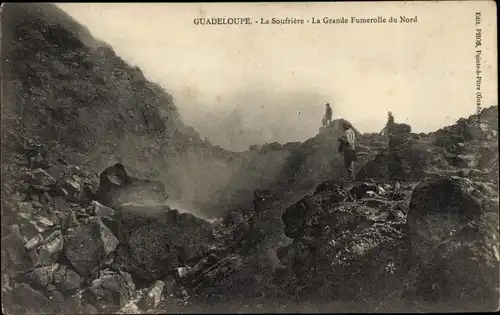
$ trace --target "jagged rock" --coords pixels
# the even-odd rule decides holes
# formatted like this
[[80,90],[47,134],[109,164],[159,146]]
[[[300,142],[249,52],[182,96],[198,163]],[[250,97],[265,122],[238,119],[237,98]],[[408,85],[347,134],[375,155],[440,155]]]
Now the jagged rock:
[[137,305],[140,309],[145,310],[156,308],[159,304],[161,300],[165,286],[165,282],[161,281],[162,280],[157,280],[148,290],[144,295],[139,301]]
[[90,312],[82,306],[81,301],[78,299],[73,295],[66,298],[64,298],[64,296],[61,292],[55,291],[53,291],[54,298],[53,296],[52,300],[53,300],[57,297],[58,300],[63,300],[62,302],[58,303],[57,307],[58,311],[59,312],[63,314],[73,314],[77,313],[90,314],[96,314],[97,312],[94,313]]
[[50,284],[47,289],[45,295],[49,300],[53,310],[56,311],[61,308],[65,300],[63,294],[57,290],[57,288],[52,284]]
[[[317,188],[314,194],[305,198],[288,208],[282,218],[285,224],[285,232],[295,239],[293,243],[279,249],[276,254],[281,262],[294,275],[286,280],[290,288],[297,288],[298,292],[293,293],[305,296],[314,292],[323,298],[359,299],[360,295],[372,298],[376,296],[382,297],[389,292],[396,291],[404,273],[404,263],[407,253],[407,246],[405,229],[401,224],[405,219],[398,216],[405,214],[396,208],[401,202],[389,199],[389,194],[380,194],[379,199],[363,197],[359,202],[344,198],[348,191],[333,182],[327,182]],[[357,183],[351,190],[353,194],[364,195],[370,189],[378,190],[378,186],[367,183]],[[385,283],[378,283],[375,279],[384,278]]]
[[115,211],[111,208],[103,205],[96,201],[92,201],[92,213],[97,216],[99,217],[112,216],[115,214]]
[[137,314],[141,313],[141,311],[138,307],[134,301],[129,301],[126,305],[117,312],[117,314]]
[[404,181],[417,181],[424,178],[425,171],[429,165],[434,165],[440,167],[446,166],[447,162],[442,159],[438,161],[442,154],[438,154],[435,148],[429,148],[426,145],[409,140],[403,136],[393,137],[390,149],[385,149],[379,153],[371,160],[362,166],[356,174],[356,181],[361,181],[374,180],[378,182],[387,182],[391,180]]
[[136,287],[131,275],[130,274],[126,272],[120,271],[120,273],[124,279],[127,289],[131,294],[130,296],[131,298],[133,293],[136,289]]
[[254,144],[252,145],[250,145],[249,150],[250,151],[259,151],[261,147],[260,145]]
[[75,165],[69,165],[64,168],[60,175],[60,179],[58,181],[58,185],[61,195],[70,202],[89,202],[94,199],[99,187],[99,180],[96,174],[81,168]]
[[59,291],[65,295],[70,295],[76,291],[80,286],[82,282],[81,277],[77,273],[70,269],[66,266],[60,265],[58,269],[54,273],[54,282],[53,280],[55,286]]
[[38,267],[31,271],[25,275],[25,282],[35,289],[42,290],[46,288],[52,283],[53,279],[53,275],[55,271],[58,267],[58,264],[54,264],[49,266]]
[[307,197],[288,208],[282,216],[282,220],[285,225],[284,231],[285,235],[291,238],[300,238],[303,234],[303,224],[308,214],[308,210],[306,204]]
[[38,247],[39,244],[43,242],[43,236],[40,234],[38,234],[38,235],[30,239],[25,245],[25,249],[28,251],[30,251]]
[[428,253],[436,246],[451,235],[458,231],[466,224],[482,215],[484,211],[482,204],[482,196],[473,186],[471,181],[464,178],[454,177],[421,183],[414,189],[409,206],[407,221],[413,253],[418,256],[423,258],[428,257]]
[[139,269],[129,270],[132,274],[136,275],[140,272],[143,277],[151,278],[162,277],[168,273],[179,264],[178,256],[178,252],[175,247],[176,243],[172,238],[172,231],[169,231],[169,226],[159,223],[149,223],[149,224],[139,228],[131,234],[129,240],[130,254],[139,265]]
[[56,165],[52,165],[46,170],[56,181],[61,179],[63,175],[66,168],[66,166],[61,164],[54,164]]
[[123,164],[118,163],[105,169],[100,175],[100,191],[108,191],[112,189],[125,186],[131,182],[131,180],[128,175]]
[[167,295],[169,295],[172,293],[176,283],[176,281],[175,279],[171,274],[164,279],[165,285],[165,286],[164,290]]
[[27,284],[22,283],[15,286],[12,293],[13,297],[13,304],[21,306],[21,309],[25,311],[25,314],[30,313],[44,313],[51,312],[51,304],[47,298],[41,293],[37,291]]
[[43,216],[39,215],[38,215],[34,217],[35,222],[35,226],[40,233],[44,232],[51,228],[55,226],[54,222],[53,222],[49,219]]
[[29,183],[30,185],[46,187],[50,187],[56,184],[56,179],[55,179],[43,169],[38,168],[38,169],[33,170],[26,173],[25,181]]
[[64,213],[68,213],[71,212],[71,209],[69,205],[66,201],[65,199],[60,196],[54,198],[54,205],[56,209],[60,212]]
[[292,150],[296,149],[300,146],[301,142],[288,142],[284,144],[282,148],[283,148],[283,150],[291,151]]
[[128,175],[124,165],[120,163],[118,163],[105,169],[100,175],[100,185],[97,194],[100,202],[105,205],[115,208],[119,208],[122,204],[144,200],[151,202],[163,203],[167,198],[164,184],[162,182],[158,181],[136,178]]
[[44,242],[39,251],[38,262],[42,266],[54,264],[59,258],[63,250],[64,246],[64,241],[61,230],[57,230],[47,237],[47,238]]
[[84,310],[84,314],[99,314],[99,311],[93,306],[89,304],[87,304],[86,306],[85,304]]
[[68,235],[66,239],[65,254],[68,259],[71,263],[78,271],[81,276],[85,277],[91,274],[102,265],[110,253],[114,251],[119,242],[109,229],[102,222],[99,218],[91,218],[89,222],[76,228],[73,232]]
[[325,207],[334,205],[341,201],[345,200],[347,196],[346,191],[330,181],[322,184],[318,185],[315,195],[318,197],[310,196],[306,196],[296,203],[287,208],[282,216],[282,220],[285,225],[284,230],[286,236],[296,239],[300,239],[304,234],[304,224],[307,219],[318,210],[318,205],[315,201],[315,199],[321,199]]
[[428,300],[449,301],[481,301],[484,311],[491,311],[498,308],[499,283],[498,278],[499,274],[498,267],[499,263],[498,250],[498,216],[491,221],[482,220],[468,224],[460,232],[444,242],[433,252],[431,263],[424,266],[421,271],[421,277],[417,285],[418,294]]
[[222,222],[225,226],[230,226],[232,225],[237,226],[245,221],[244,215],[237,211],[230,211],[224,218]]
[[273,143],[267,143],[263,145],[262,146],[260,149],[261,152],[268,152],[277,150],[281,150],[282,149],[282,145],[280,143],[276,142],[271,142]]
[[54,203],[54,199],[48,192],[44,192],[40,197],[40,202],[41,202],[46,205],[50,205]]
[[407,125],[409,124],[400,123],[396,123],[393,125],[392,132],[394,134],[410,134],[411,132],[411,126]]
[[497,135],[497,131],[493,129],[486,123],[476,122],[472,122],[474,123],[468,123],[465,127],[463,133],[464,131],[464,138],[467,140],[490,140],[494,139]]
[[338,201],[345,199],[345,195],[342,195],[339,189],[342,188],[343,183],[337,180],[327,180],[317,185],[315,190],[315,194],[317,194],[323,192],[327,192],[331,193],[333,191],[338,192],[337,197]]
[[461,154],[456,156],[455,166],[461,168],[472,168],[476,167],[477,161],[476,163],[476,158],[474,155],[470,154],[464,155],[466,154]]
[[456,177],[423,183],[416,187],[413,193],[408,214],[408,227],[413,256],[418,267],[417,278],[413,285],[416,295],[432,302],[445,301],[449,303],[453,301],[470,301],[475,304],[480,300],[484,310],[490,310],[498,308],[498,267],[499,263],[498,246],[498,208],[487,209],[489,203],[485,202],[484,198],[469,179]]
[[141,206],[137,205],[133,208],[128,208],[128,210],[134,209],[134,211],[124,211],[122,219],[122,229],[125,241],[128,245],[126,252],[119,253],[122,268],[136,277],[149,281],[162,279],[183,261],[196,260],[203,252],[205,247],[212,238],[212,231],[209,223],[190,214],[177,212],[175,209],[153,215],[147,213],[153,211],[146,205]]
[[130,292],[125,279],[121,273],[117,273],[110,271],[101,271],[99,277],[93,281],[90,288],[86,288],[82,294],[85,302],[97,308],[98,311],[103,312],[114,312],[125,306],[130,299],[132,292]]
[[63,195],[66,199],[67,200],[71,202],[77,202],[81,199],[82,193],[82,188],[78,177],[74,176],[75,177],[67,179],[63,184],[62,183],[61,190]]
[[25,250],[24,245],[24,241],[18,226],[15,225],[11,227],[11,233],[7,236],[2,239],[2,271],[7,273],[11,277],[15,277],[17,272],[24,273],[34,268],[36,258],[32,256]]
[[237,239],[235,243],[232,247],[232,249],[235,253],[243,255],[246,254],[254,248],[258,244],[262,241],[266,234],[264,230],[258,227],[254,227],[250,228],[247,228],[243,234]]
[[35,213],[35,210],[32,203],[30,202],[26,202],[19,202],[17,205],[17,212],[20,213],[26,214],[28,217],[32,217],[30,216]]

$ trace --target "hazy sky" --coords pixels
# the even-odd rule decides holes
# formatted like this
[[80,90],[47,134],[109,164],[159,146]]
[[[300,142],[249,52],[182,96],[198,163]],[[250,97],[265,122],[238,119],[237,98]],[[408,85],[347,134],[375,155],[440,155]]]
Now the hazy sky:
[[[410,123],[414,131],[428,132],[453,123],[460,117],[475,113],[475,38],[474,11],[482,10],[483,50],[483,106],[496,105],[496,38],[494,2],[443,2],[409,3],[398,2],[382,3],[367,3],[209,4],[112,4],[59,3],[59,6],[88,28],[93,35],[111,44],[117,54],[130,63],[141,67],[148,79],[158,83],[173,95],[185,123],[196,125],[202,120],[201,112],[210,111],[214,107],[232,110],[238,105],[246,110],[245,116],[258,112],[260,107],[267,108],[266,115],[273,115],[289,123],[304,125],[299,135],[288,132],[296,140],[302,140],[316,133],[327,101],[334,105],[334,115],[348,119],[362,132],[379,131],[385,123],[388,109],[393,112],[397,121]],[[193,17],[214,17],[247,16],[252,19],[296,17],[309,20],[313,17],[376,17],[380,15],[386,17],[405,15],[419,18],[415,24],[263,25],[225,26],[198,26],[193,24]],[[301,95],[301,101],[290,100],[290,95]]]

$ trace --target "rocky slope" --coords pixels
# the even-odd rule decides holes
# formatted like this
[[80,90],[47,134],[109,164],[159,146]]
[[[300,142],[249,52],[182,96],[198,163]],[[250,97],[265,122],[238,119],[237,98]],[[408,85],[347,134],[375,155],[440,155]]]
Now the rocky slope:
[[[357,181],[346,183],[342,158],[337,152],[340,120],[303,143],[270,143],[236,154],[201,140],[195,131],[181,123],[171,96],[145,79],[138,68],[131,67],[67,16],[50,5],[11,4],[3,7],[2,18],[2,173],[2,306],[6,314],[54,312],[69,313],[207,312],[274,311],[393,311],[492,310],[498,307],[498,109],[497,105],[429,135],[403,132],[396,137],[391,151],[385,138],[376,134],[358,134]],[[223,214],[221,219],[209,221],[171,209],[168,202],[183,200],[208,214]],[[397,185],[388,185],[389,179],[397,179]]]
[[2,107],[2,142],[5,160],[18,161],[20,155],[33,154],[58,163],[85,166],[89,171],[98,174],[108,167],[117,163],[123,164],[129,173],[142,178],[153,178],[164,182],[169,195],[174,200],[209,202],[214,192],[226,182],[230,174],[226,169],[231,153],[202,140],[196,131],[182,123],[172,97],[160,87],[146,79],[139,68],[129,65],[114,53],[112,48],[94,38],[81,26],[53,5],[41,4],[12,4],[3,7],[2,18],[2,87],[4,97]]

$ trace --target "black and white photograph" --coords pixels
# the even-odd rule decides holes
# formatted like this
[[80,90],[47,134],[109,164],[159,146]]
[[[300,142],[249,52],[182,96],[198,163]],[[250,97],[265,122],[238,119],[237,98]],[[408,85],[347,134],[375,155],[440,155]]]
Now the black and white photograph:
[[494,1],[473,1],[405,1],[121,3],[62,2],[52,3],[3,3],[0,8],[1,104],[1,297],[3,314],[96,314],[281,313],[498,312],[500,300],[497,7]]

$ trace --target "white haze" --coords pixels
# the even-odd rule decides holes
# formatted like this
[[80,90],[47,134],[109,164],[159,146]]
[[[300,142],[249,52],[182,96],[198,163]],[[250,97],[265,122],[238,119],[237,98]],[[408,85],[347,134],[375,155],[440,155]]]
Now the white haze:
[[[473,2],[447,2],[361,3],[228,4],[104,3],[59,3],[60,7],[86,26],[97,37],[111,44],[118,55],[132,64],[141,67],[149,80],[156,82],[173,94],[183,120],[214,142],[235,150],[246,149],[251,143],[301,141],[317,134],[326,101],[334,105],[334,114],[351,121],[360,132],[378,132],[383,127],[388,109],[393,112],[397,121],[409,123],[415,132],[429,132],[454,123],[459,118],[475,113],[475,67]],[[418,16],[418,24],[327,25],[206,27],[193,25],[193,17],[239,16],[243,13],[252,17],[310,17],[313,11],[320,17],[399,15]],[[483,17],[483,46],[483,106],[496,105],[496,34],[490,26],[494,21]],[[227,117],[237,109],[241,110],[241,124]]]

